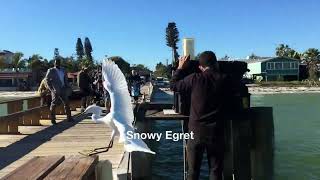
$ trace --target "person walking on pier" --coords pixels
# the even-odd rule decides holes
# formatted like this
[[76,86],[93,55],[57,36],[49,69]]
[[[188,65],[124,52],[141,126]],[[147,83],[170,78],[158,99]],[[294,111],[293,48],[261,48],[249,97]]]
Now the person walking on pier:
[[61,60],[60,58],[56,58],[54,63],[54,67],[49,69],[48,69],[45,79],[46,77],[47,84],[51,92],[52,99],[50,108],[51,114],[51,120],[52,124],[56,124],[56,116],[55,109],[57,105],[61,102],[64,104],[65,114],[66,112],[68,122],[69,121],[73,121],[72,116],[71,118],[71,113],[69,105],[69,96],[71,95],[72,91],[72,90],[68,82],[68,80],[66,72],[61,66]]
[[90,96],[91,92],[91,86],[92,82],[91,78],[88,73],[88,68],[85,66],[83,66],[81,71],[79,72],[78,77],[78,87],[80,88],[80,92],[82,97],[81,98],[81,111],[82,113],[89,104],[89,100],[88,97]]
[[201,53],[199,61],[201,73],[196,73],[186,76],[187,72],[188,61],[190,60],[190,56],[180,58],[179,65],[172,78],[171,85],[171,89],[182,94],[191,92],[191,101],[190,114],[188,126],[188,130],[194,132],[194,139],[189,139],[187,142],[187,151],[188,171],[187,180],[199,180],[201,164],[204,151],[206,151],[209,165],[209,174],[210,180],[222,180],[223,163],[224,153],[224,142],[223,121],[221,117],[221,109],[223,98],[223,88],[224,76],[219,71],[218,63],[215,54],[211,51],[206,51]]

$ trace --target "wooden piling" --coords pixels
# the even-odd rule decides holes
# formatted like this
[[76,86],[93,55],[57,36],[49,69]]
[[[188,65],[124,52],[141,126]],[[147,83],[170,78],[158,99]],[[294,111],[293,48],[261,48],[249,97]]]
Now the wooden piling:
[[240,119],[232,121],[232,135],[233,157],[234,179],[239,180],[251,180],[251,162],[250,158],[251,128],[251,123],[250,119],[246,118],[242,119],[241,117]]
[[233,153],[232,132],[232,121],[230,120],[231,121],[226,121],[224,126],[225,128],[225,141],[224,166],[223,172],[224,180],[233,180]]
[[253,133],[252,140],[252,145],[253,147],[251,153],[252,175],[252,179],[257,180],[268,180],[273,179],[274,169],[274,131],[273,112],[272,107],[257,107],[252,110],[251,116],[251,121]]
[[[132,179],[145,180],[153,179],[152,178],[152,161],[153,155],[149,154],[150,153],[138,152],[133,152],[131,153],[132,171]],[[134,109],[136,120],[136,125],[135,123],[136,131],[136,132],[143,133],[141,132],[146,132],[150,131],[151,123],[151,122],[146,120],[145,118],[145,114],[147,109],[147,104],[143,103],[136,106]],[[145,142],[148,144],[147,140]]]

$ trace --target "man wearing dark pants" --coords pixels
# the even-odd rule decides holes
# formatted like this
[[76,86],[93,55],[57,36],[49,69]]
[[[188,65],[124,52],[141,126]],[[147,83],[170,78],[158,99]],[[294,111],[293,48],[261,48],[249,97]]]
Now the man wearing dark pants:
[[91,93],[91,86],[92,82],[90,76],[89,76],[87,67],[83,66],[81,71],[79,72],[78,77],[78,86],[80,89],[81,97],[82,95],[81,102],[81,112],[83,112],[89,103],[88,102],[88,97]]
[[200,169],[204,151],[206,151],[209,165],[209,173],[210,180],[222,180],[223,163],[224,153],[224,136],[223,119],[221,114],[223,101],[223,92],[224,76],[219,71],[218,63],[215,54],[210,51],[206,51],[201,53],[199,61],[201,73],[194,73],[187,76],[186,68],[190,57],[182,57],[179,61],[179,65],[172,78],[171,86],[172,90],[181,94],[191,92],[191,101],[190,114],[188,126],[188,130],[194,132],[194,139],[189,139],[187,143],[188,180],[198,180],[200,175]]
[[69,121],[73,121],[72,116],[71,118],[71,113],[69,105],[69,96],[71,95],[72,91],[72,90],[68,82],[67,75],[65,71],[61,66],[61,62],[60,58],[56,58],[54,63],[54,67],[49,69],[48,70],[45,78],[46,78],[47,83],[49,88],[51,92],[52,99],[50,107],[51,115],[51,120],[52,124],[56,124],[56,116],[55,109],[58,104],[59,106],[59,102],[63,103],[66,115],[67,115],[67,120]]

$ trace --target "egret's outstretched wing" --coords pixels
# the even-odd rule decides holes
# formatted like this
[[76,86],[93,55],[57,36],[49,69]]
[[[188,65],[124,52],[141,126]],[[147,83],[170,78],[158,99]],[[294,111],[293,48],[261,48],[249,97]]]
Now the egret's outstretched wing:
[[103,84],[106,90],[109,92],[111,101],[111,106],[110,113],[115,114],[118,116],[117,120],[122,123],[125,123],[131,126],[134,120],[134,116],[132,106],[131,99],[130,95],[128,91],[128,87],[126,79],[124,75],[119,68],[114,62],[110,60],[107,60],[103,62],[103,64],[102,71],[104,79],[104,83]]

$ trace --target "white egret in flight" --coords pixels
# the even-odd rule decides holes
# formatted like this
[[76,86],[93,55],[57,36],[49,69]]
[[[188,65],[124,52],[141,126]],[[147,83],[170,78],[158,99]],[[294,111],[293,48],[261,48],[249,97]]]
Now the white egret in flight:
[[131,139],[126,136],[128,131],[134,132],[133,124],[134,118],[133,109],[130,95],[129,95],[127,82],[124,75],[119,68],[114,62],[106,59],[103,63],[102,70],[104,80],[103,85],[105,89],[109,92],[111,101],[111,107],[110,111],[106,116],[102,117],[102,108],[98,106],[94,105],[88,106],[84,112],[85,113],[92,113],[92,120],[98,123],[103,123],[109,125],[112,130],[111,139],[109,146],[104,148],[97,148],[92,151],[96,152],[100,149],[108,149],[105,152],[112,147],[114,138],[119,135],[119,142],[124,144],[125,151],[130,152],[137,151],[155,154],[155,152],[151,151],[142,139]]

